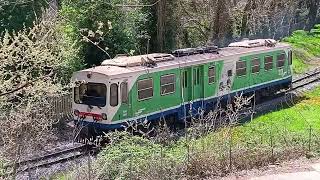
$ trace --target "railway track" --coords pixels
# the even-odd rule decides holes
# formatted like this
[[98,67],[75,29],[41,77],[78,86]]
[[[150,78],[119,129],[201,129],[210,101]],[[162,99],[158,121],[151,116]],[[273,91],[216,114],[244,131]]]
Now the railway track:
[[320,68],[317,68],[313,70],[300,77],[293,79],[291,88],[283,92],[281,92],[270,100],[268,100],[259,104],[255,107],[255,113],[259,114],[260,113],[264,113],[277,109],[279,105],[286,105],[291,104],[292,106],[292,101],[294,97],[298,97],[297,92],[307,86],[320,81]]
[[312,71],[305,73],[305,75],[296,79],[295,78],[292,82],[292,88],[288,91],[294,91],[305,86],[319,81],[320,79],[320,68],[317,68]]
[[25,159],[17,163],[8,165],[7,168],[16,168],[16,172],[19,173],[28,171],[33,170],[39,168],[45,167],[56,164],[65,162],[86,155],[88,151],[92,149],[91,147],[85,144],[79,143],[73,143],[69,146],[65,146],[60,148],[58,148],[55,150],[39,156],[34,156],[28,159]]

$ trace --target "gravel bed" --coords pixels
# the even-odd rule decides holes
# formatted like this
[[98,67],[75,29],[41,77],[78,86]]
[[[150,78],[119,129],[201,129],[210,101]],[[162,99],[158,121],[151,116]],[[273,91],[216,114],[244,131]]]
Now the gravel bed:
[[94,161],[95,157],[87,155],[86,155],[75,159],[61,163],[54,164],[47,167],[43,167],[27,172],[19,173],[16,178],[17,180],[21,180],[40,179],[52,179],[52,177],[58,177],[64,174],[65,173],[69,173],[73,170],[84,166],[88,164],[88,162],[89,158],[91,162]]

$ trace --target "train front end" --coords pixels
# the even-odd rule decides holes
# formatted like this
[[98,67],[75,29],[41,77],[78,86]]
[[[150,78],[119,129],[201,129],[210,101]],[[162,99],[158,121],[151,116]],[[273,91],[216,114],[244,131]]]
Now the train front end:
[[76,126],[86,131],[92,131],[99,128],[99,124],[109,124],[111,121],[108,116],[107,102],[108,96],[107,92],[108,76],[103,73],[105,67],[98,67],[84,70],[74,73],[72,78],[73,88],[73,94],[72,98],[73,100],[72,104],[74,120]]

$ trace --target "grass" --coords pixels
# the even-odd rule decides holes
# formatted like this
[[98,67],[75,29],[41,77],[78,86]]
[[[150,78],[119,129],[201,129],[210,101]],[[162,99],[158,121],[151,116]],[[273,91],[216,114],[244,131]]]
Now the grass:
[[320,57],[320,25],[316,25],[314,29],[313,29],[309,32],[301,30],[295,31],[291,36],[287,37],[282,40],[283,41],[292,45],[293,49],[293,68],[294,72],[299,74],[305,72],[310,66],[310,61]]
[[311,127],[313,135],[318,139],[317,135],[320,131],[320,88],[318,88],[313,91],[306,94],[304,99],[300,102],[294,106],[265,114],[242,126],[240,126],[234,129],[234,133],[236,137],[242,137],[237,139],[241,141],[244,138],[250,139],[250,137],[259,137],[263,139],[267,139],[271,135],[277,138],[282,138],[278,136],[285,136],[289,137],[295,134],[300,137],[302,141],[307,141],[309,137]]

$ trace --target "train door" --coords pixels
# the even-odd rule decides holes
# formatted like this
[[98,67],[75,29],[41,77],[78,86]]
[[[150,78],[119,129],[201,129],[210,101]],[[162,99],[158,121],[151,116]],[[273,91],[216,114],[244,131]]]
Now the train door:
[[117,79],[113,81],[115,82],[110,82],[110,89],[109,100],[108,115],[109,115],[111,119],[109,120],[120,120],[125,119],[131,117],[132,113],[131,107],[131,98],[129,95],[129,86],[128,79]]
[[182,93],[182,99],[183,103],[186,102],[188,102],[192,100],[192,69],[191,67],[186,67],[188,68],[184,68],[181,72],[181,77]]
[[182,84],[182,88],[183,98],[184,102],[187,102],[202,99],[203,97],[203,66],[198,66],[194,67],[188,67],[183,69],[181,75]]
[[199,100],[203,98],[203,66],[195,66],[197,67],[193,67],[193,99],[198,101]]
[[228,94],[231,92],[233,78],[235,74],[235,66],[233,61],[224,61],[224,64],[222,70],[222,74],[221,79],[219,83],[219,88],[218,95],[221,96]]

